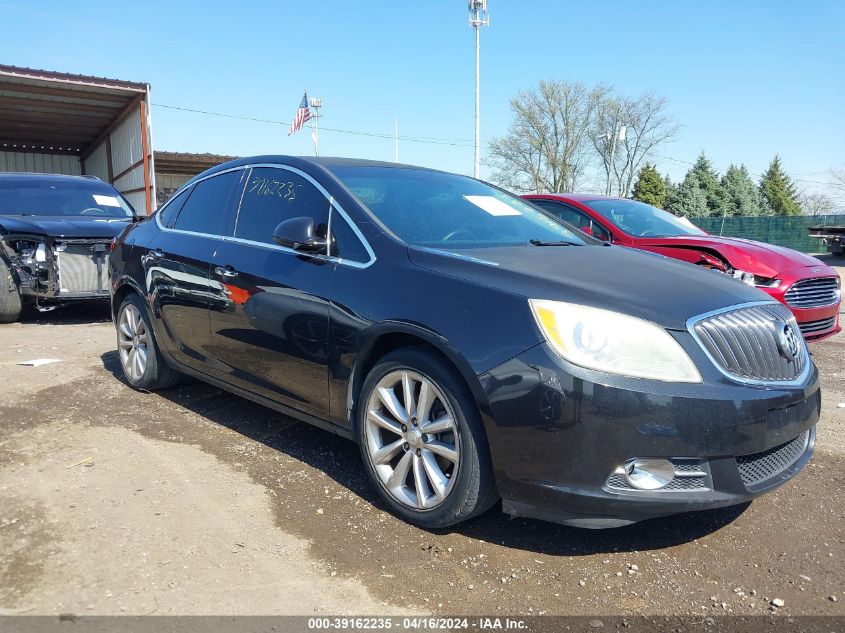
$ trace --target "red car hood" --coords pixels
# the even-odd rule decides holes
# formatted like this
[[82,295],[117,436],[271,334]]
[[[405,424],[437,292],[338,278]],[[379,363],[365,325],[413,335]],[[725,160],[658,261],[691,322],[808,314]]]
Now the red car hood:
[[818,259],[791,249],[770,244],[732,237],[696,236],[689,235],[663,238],[636,237],[636,246],[672,248],[698,249],[717,253],[734,268],[768,278],[774,277],[783,272],[808,267],[819,267],[818,275],[834,274],[834,271]]

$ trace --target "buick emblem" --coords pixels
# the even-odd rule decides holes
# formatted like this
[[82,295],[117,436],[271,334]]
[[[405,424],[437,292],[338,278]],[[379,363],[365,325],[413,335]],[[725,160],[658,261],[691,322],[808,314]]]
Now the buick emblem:
[[801,348],[799,337],[791,323],[783,323],[778,325],[778,345],[781,355],[789,361],[793,361],[799,356]]
[[821,268],[817,266],[815,267],[813,267],[812,270],[813,273],[817,273],[821,272]]

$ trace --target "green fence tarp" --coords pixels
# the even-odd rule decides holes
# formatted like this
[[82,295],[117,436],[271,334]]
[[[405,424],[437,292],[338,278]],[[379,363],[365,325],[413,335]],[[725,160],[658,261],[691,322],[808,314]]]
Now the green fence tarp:
[[712,235],[737,237],[769,243],[787,247],[806,253],[825,253],[825,247],[821,239],[809,236],[808,227],[821,226],[845,226],[845,214],[838,215],[794,216],[739,216],[717,217],[689,217],[694,224]]

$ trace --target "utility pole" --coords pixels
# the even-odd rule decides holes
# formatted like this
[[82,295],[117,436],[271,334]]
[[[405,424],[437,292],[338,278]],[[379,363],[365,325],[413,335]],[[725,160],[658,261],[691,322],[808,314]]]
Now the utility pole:
[[315,151],[315,156],[319,156],[318,120],[320,116],[319,111],[323,104],[321,98],[311,98],[309,101],[309,106],[315,111],[311,118],[312,126],[312,139]]
[[605,195],[609,196],[612,195],[612,178],[615,162],[615,156],[617,145],[617,141],[625,141],[627,131],[627,127],[623,125],[619,125],[621,106],[617,106],[616,115],[614,119],[613,129],[605,133],[605,138],[611,141],[609,160],[608,164],[606,188]]
[[475,134],[474,157],[474,169],[473,174],[476,179],[480,177],[480,30],[481,26],[489,25],[489,19],[487,11],[487,0],[469,0],[469,25],[475,29],[476,51],[475,111]]

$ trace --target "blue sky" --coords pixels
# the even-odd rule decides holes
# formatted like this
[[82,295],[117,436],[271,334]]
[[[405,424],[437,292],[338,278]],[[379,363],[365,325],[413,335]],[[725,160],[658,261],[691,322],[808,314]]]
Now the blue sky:
[[[324,100],[322,126],[392,136],[397,117],[401,136],[446,138],[451,145],[400,141],[400,161],[467,173],[472,170],[474,43],[464,0],[359,1],[215,3],[146,1],[142,3],[0,0],[0,63],[150,82],[152,88],[154,139],[157,149],[246,155],[261,153],[309,154],[313,151],[307,130],[288,138],[286,126],[201,115],[160,107],[170,105],[289,123],[304,90]],[[683,126],[676,141],[660,149],[659,168],[678,180],[702,149],[720,170],[732,162],[744,162],[754,175],[763,171],[776,151],[801,188],[823,189],[831,168],[845,168],[845,3],[838,0],[787,1],[661,1],[489,0],[491,25],[482,31],[482,141],[505,132],[510,120],[508,99],[546,77],[613,84],[624,95],[653,91],[669,99],[669,112]],[[393,160],[393,140],[327,131],[321,134],[321,153]]]

